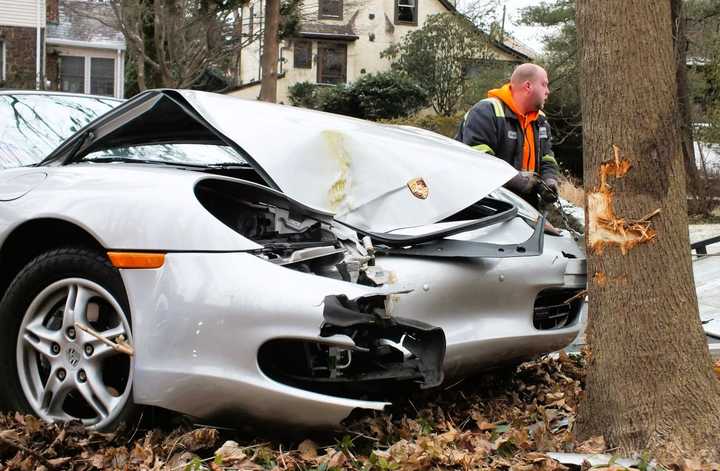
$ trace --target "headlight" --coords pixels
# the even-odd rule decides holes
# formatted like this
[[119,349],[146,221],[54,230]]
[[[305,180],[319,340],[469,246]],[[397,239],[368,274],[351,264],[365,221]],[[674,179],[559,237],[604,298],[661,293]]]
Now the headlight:
[[518,215],[529,220],[537,220],[540,214],[532,205],[519,196],[503,187],[500,187],[491,193],[491,197],[510,203],[516,206],[518,210]]

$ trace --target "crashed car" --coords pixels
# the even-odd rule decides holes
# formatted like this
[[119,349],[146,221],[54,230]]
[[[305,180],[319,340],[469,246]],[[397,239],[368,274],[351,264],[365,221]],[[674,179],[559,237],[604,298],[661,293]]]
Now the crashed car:
[[440,386],[445,381],[559,349],[571,343],[583,326],[581,294],[587,284],[584,250],[566,231],[559,236],[543,234],[544,218],[524,201],[501,187],[517,172],[504,162],[437,134],[415,128],[390,126],[319,112],[188,90],[153,90],[123,103],[95,97],[13,92],[0,93],[0,139],[4,147],[0,179],[0,376],[7,382],[0,395],[2,408],[30,412],[47,421],[80,420],[89,427],[108,430],[133,417],[143,405],[160,407],[219,424],[233,424],[247,418],[306,427],[336,426],[355,409],[383,410],[393,392]]

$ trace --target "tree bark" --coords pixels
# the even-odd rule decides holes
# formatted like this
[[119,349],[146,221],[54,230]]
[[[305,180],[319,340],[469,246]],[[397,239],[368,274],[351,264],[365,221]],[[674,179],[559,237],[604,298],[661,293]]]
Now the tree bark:
[[609,445],[625,453],[649,450],[660,457],[708,449],[716,458],[720,447],[720,384],[713,374],[709,352],[699,319],[687,230],[685,172],[678,121],[677,89],[670,0],[577,0],[577,24],[580,49],[580,81],[584,130],[584,170],[587,201],[588,234],[589,316],[588,342],[591,349],[585,400],[580,404],[576,432],[578,440],[603,434]]
[[688,46],[687,31],[687,19],[684,11],[683,0],[671,0],[671,9],[673,29],[677,89],[679,105],[679,125],[681,132],[681,145],[686,174],[686,188],[691,195],[696,197],[700,196],[700,190],[697,165],[695,159],[693,140],[692,121],[689,97],[687,70],[687,50]]
[[266,0],[265,16],[264,45],[261,60],[261,68],[262,72],[261,87],[259,100],[276,103],[277,99],[277,73],[279,42],[280,4],[279,0]]

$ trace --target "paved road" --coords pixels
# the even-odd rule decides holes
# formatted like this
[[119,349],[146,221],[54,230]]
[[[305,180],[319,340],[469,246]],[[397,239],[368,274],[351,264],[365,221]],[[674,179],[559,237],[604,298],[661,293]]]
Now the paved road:
[[[700,317],[703,322],[711,352],[714,358],[720,358],[720,243],[716,243],[707,247],[708,257],[693,257],[693,270],[699,305]],[[692,225],[689,227],[691,243],[720,235],[720,224],[706,224],[704,225]],[[578,351],[584,340],[582,336],[576,343],[568,347],[567,351]]]
[[[720,357],[720,242],[707,247],[709,257],[693,257],[693,270],[699,305],[700,317],[704,324],[705,331],[708,335],[708,342],[712,353],[715,358]],[[693,242],[714,236],[720,235],[720,225],[712,224],[716,227],[704,227],[694,233],[691,226],[691,241]]]

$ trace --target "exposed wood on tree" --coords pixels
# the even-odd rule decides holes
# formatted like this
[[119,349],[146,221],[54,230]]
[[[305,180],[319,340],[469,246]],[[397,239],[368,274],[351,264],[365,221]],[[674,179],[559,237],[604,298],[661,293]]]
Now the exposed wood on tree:
[[607,245],[614,245],[620,248],[622,254],[625,254],[636,245],[654,240],[657,232],[651,227],[650,219],[659,213],[659,209],[647,216],[635,221],[631,221],[615,216],[613,204],[613,191],[608,181],[610,177],[617,179],[624,178],[631,168],[631,164],[628,160],[620,158],[620,150],[617,146],[613,146],[614,159],[600,164],[600,187],[587,195],[588,220],[588,247],[597,254],[601,254]]
[[[648,450],[661,454],[699,453],[702,449],[716,455],[720,445],[720,385],[713,374],[709,352],[699,319],[690,258],[686,208],[685,169],[677,120],[678,110],[670,0],[644,1],[609,0],[603,1],[577,0],[577,23],[580,43],[581,93],[584,122],[585,182],[588,195],[603,186],[601,166],[606,163],[611,144],[616,144],[623,153],[612,160],[616,175],[632,167],[624,178],[612,180],[612,206],[616,214],[628,219],[640,219],[660,208],[662,213],[653,219],[654,243],[637,245],[624,256],[619,248],[609,247],[603,252],[588,251],[588,273],[596,273],[589,286],[589,328],[587,337],[592,350],[585,401],[581,406],[576,430],[579,439],[604,435],[610,447],[619,447],[621,453]],[[622,278],[622,287],[607,281]]]
[[280,0],[265,0],[265,27],[263,39],[263,47],[261,61],[261,68],[262,74],[259,100],[276,103],[277,99],[277,77],[279,42],[280,6]]

